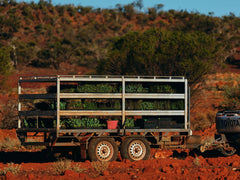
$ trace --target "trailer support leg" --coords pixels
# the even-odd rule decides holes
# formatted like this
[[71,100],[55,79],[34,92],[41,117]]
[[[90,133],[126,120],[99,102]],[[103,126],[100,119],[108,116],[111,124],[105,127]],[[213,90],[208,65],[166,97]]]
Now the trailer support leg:
[[81,143],[80,148],[80,152],[81,158],[82,160],[86,160],[87,158],[86,148],[86,144],[85,143]]

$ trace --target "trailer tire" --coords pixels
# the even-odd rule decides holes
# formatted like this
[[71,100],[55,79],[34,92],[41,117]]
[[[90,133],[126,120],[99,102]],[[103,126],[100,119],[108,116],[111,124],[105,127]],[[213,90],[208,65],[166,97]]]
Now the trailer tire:
[[91,140],[88,149],[88,153],[91,161],[105,161],[107,162],[114,161],[117,159],[118,153],[118,148],[116,144],[116,143],[113,138],[95,138]]
[[150,146],[147,140],[143,137],[130,137],[132,138],[127,138],[122,142],[120,151],[122,158],[131,160],[132,161],[146,160],[149,158],[150,154]]

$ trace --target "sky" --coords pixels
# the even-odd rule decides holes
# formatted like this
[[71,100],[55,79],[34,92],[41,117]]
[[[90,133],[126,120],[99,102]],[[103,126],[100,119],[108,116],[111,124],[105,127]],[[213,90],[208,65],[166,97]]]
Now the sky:
[[[147,11],[148,6],[149,7],[153,7],[158,4],[162,4],[164,5],[163,10],[166,11],[170,9],[179,10],[186,10],[189,12],[199,12],[199,13],[208,15],[209,12],[214,12],[213,16],[217,16],[221,17],[227,15],[231,12],[235,14],[235,16],[240,17],[240,0],[143,0],[143,11]],[[96,8],[108,8],[113,9],[117,3],[122,5],[129,4],[133,2],[135,2],[135,0],[51,0],[52,4],[55,5],[60,5],[69,4],[85,6],[91,6],[95,9]],[[28,3],[33,1],[38,4],[39,0],[17,0],[17,2],[28,2]]]

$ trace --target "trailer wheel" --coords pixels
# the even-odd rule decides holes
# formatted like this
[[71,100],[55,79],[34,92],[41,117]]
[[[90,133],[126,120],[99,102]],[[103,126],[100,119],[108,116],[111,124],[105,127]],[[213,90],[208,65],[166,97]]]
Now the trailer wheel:
[[128,138],[124,140],[121,146],[121,155],[124,159],[128,159],[132,161],[134,161],[145,160],[149,158],[150,154],[150,146],[146,139],[142,137],[137,137],[135,138]]
[[233,146],[232,148],[228,143],[225,147],[221,147],[217,149],[222,155],[227,156],[225,157],[232,156],[234,153],[235,155],[236,150]]
[[118,148],[114,139],[110,138],[95,138],[91,140],[88,149],[88,153],[91,161],[114,161],[117,159],[118,153]]

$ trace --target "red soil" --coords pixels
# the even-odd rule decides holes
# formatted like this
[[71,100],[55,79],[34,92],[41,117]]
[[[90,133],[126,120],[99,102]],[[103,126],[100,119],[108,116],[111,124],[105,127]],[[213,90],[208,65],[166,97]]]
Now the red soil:
[[[58,179],[126,179],[200,179],[238,179],[240,175],[240,156],[236,154],[230,157],[222,157],[215,151],[209,151],[203,154],[199,155],[183,150],[168,150],[152,149],[150,159],[145,161],[131,162],[128,160],[120,160],[121,158],[117,161],[109,163],[107,170],[102,169],[96,170],[91,162],[87,160],[84,162],[71,162],[71,167],[76,166],[83,170],[80,174],[69,169],[65,171],[62,175],[57,175],[54,170],[56,167],[56,163],[49,160],[42,152],[23,149],[9,151],[9,150],[0,152],[0,170],[2,170],[9,165],[7,163],[13,162],[15,166],[20,165],[21,167],[19,172],[16,176],[9,172],[4,176],[0,176],[1,179]],[[16,139],[16,135],[15,130],[0,130],[0,141],[4,140],[6,136],[11,139]],[[193,133],[195,134],[212,136],[215,131],[215,126],[213,126],[206,130]]]

